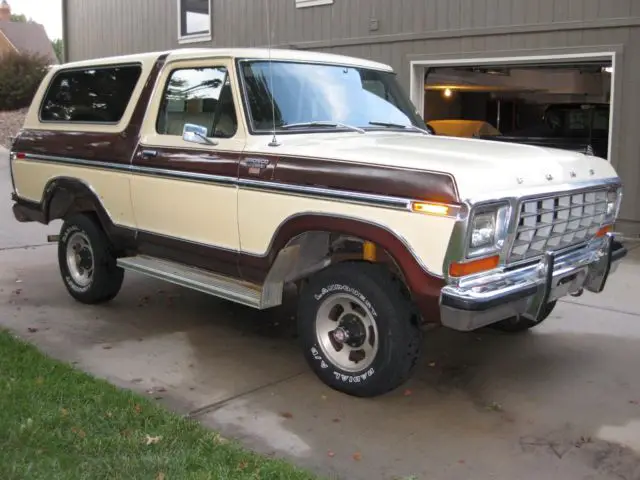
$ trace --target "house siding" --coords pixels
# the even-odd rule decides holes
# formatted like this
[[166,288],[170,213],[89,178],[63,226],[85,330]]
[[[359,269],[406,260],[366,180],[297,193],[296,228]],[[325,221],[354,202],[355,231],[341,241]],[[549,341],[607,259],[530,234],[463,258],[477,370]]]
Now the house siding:
[[[187,47],[235,46],[266,46],[269,42],[267,19],[269,12],[273,46],[318,50],[367,58],[392,65],[407,90],[410,82],[410,61],[421,56],[432,58],[462,58],[590,51],[618,51],[615,94],[618,101],[614,126],[616,134],[612,148],[612,162],[625,182],[625,195],[621,215],[621,229],[630,234],[640,234],[640,137],[633,131],[640,106],[640,94],[634,86],[640,79],[640,63],[634,60],[640,57],[640,0],[337,0],[331,5],[297,9],[293,0],[213,0],[212,41],[181,45],[178,41],[177,0],[110,0],[106,2],[79,0],[66,0],[66,29],[69,60]],[[371,28],[371,19],[378,20],[377,30]]]

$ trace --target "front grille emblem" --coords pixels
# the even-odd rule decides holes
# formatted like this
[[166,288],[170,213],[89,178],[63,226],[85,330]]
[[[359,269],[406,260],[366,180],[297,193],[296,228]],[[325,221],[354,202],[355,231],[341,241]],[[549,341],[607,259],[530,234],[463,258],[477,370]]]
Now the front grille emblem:
[[551,174],[547,174],[546,177],[546,178],[548,181],[552,181],[553,180],[553,176]]

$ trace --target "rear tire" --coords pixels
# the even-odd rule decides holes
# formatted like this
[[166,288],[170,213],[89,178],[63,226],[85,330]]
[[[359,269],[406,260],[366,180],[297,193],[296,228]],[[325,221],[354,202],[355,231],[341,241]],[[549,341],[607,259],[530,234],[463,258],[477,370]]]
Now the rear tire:
[[539,325],[548,318],[553,311],[556,305],[556,301],[548,303],[544,308],[543,311],[542,319],[537,322],[530,320],[520,316],[512,317],[489,326],[490,328],[508,333],[520,333],[525,332]]
[[82,303],[89,304],[105,303],[113,299],[119,292],[123,282],[124,272],[121,268],[117,267],[115,254],[108,238],[100,226],[89,215],[79,214],[66,219],[61,229],[58,247],[58,258],[61,275],[67,290],[73,298]]
[[402,289],[402,284],[397,280],[382,266],[362,262],[338,264],[316,274],[303,288],[300,295],[298,314],[298,330],[306,360],[317,376],[328,386],[338,391],[357,397],[373,397],[393,390],[408,380],[420,356],[421,336],[418,319],[411,301]]

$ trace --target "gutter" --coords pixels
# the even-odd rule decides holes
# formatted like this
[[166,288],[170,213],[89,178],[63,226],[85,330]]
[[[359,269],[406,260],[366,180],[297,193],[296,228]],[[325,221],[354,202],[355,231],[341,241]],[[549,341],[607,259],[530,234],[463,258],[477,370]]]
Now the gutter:
[[68,34],[68,19],[67,15],[68,11],[68,0],[61,0],[62,18],[62,30],[63,52],[61,63],[65,63],[69,62],[69,57]]

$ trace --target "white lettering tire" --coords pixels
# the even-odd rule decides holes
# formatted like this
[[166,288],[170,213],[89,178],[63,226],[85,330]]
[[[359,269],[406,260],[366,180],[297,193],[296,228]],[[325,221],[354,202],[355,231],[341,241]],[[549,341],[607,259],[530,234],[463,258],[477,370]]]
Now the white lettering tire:
[[314,275],[301,291],[298,313],[298,330],[306,360],[317,376],[331,388],[353,396],[362,397],[374,397],[395,389],[408,380],[420,354],[421,338],[418,317],[409,298],[403,291],[401,283],[390,274],[384,266],[360,262],[349,262],[330,267]]
[[102,229],[92,217],[83,214],[79,214],[66,219],[61,229],[58,247],[58,257],[60,272],[66,288],[70,295],[79,302],[87,304],[96,304],[108,302],[118,294],[122,285],[124,274],[123,270],[116,265],[116,260],[110,241]]

